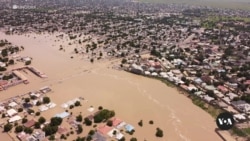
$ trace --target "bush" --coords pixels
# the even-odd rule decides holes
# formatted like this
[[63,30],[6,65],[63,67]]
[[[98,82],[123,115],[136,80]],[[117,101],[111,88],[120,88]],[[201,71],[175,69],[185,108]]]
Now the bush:
[[99,105],[98,110],[103,110],[103,108],[104,107],[100,106]]
[[27,61],[26,60],[25,65],[30,65],[31,63],[31,61]]
[[34,115],[39,116],[40,114],[40,112],[36,112],[36,114]]
[[0,67],[0,70],[1,72],[4,71],[8,70],[4,67]]
[[30,102],[30,98],[25,98],[24,102],[25,100],[25,103],[29,103]]
[[9,59],[9,64],[12,65],[14,64],[14,60],[12,58],[10,61]]
[[39,101],[37,101],[36,106],[40,106],[42,103]]
[[154,124],[153,120],[151,120],[150,119],[149,124]]
[[76,101],[74,105],[76,106],[76,107],[81,105],[80,101]]
[[131,141],[137,141],[137,138],[134,138],[134,137],[129,140]]
[[155,137],[163,137],[163,131],[159,128],[155,129],[157,130],[155,135],[157,136]]
[[138,123],[138,125],[142,127],[143,125],[143,121],[141,119]]
[[49,140],[55,140],[55,136],[54,135],[50,135]]
[[85,141],[85,137],[80,138],[82,137],[76,137],[78,138],[74,141]]
[[77,130],[78,135],[79,134],[83,132],[83,129],[81,125],[76,126],[78,127]]
[[68,108],[73,109],[74,107],[74,105],[70,105],[70,107]]
[[60,138],[61,139],[66,139],[66,137],[63,133]]
[[110,120],[107,121],[107,126],[113,127],[111,126],[113,126],[113,122]]
[[32,114],[36,112],[32,109],[28,109],[27,112],[30,114]]
[[95,133],[95,131],[94,130],[90,130],[88,134],[90,136],[94,135]]
[[2,115],[2,118],[5,118],[6,116],[4,112]]
[[22,112],[23,110],[23,108],[18,108],[18,112]]

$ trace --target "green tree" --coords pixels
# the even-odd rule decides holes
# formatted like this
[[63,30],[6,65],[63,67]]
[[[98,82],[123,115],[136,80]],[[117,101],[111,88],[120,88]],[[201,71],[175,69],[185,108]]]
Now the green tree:
[[14,64],[14,60],[12,58],[10,61],[9,59],[9,64],[12,65]]
[[23,118],[22,121],[23,124],[27,122],[29,120],[27,118]]
[[25,103],[29,103],[30,102],[30,98],[25,98]]
[[0,70],[1,72],[4,71],[8,70],[4,67],[0,67]]
[[52,117],[50,123],[51,126],[57,126],[61,125],[61,124],[63,120],[62,118],[58,117]]
[[9,132],[13,127],[13,125],[9,123],[8,123],[4,125],[4,132]]
[[23,131],[23,126],[19,125],[20,126],[16,126],[15,131],[17,133],[19,133]]
[[23,131],[28,134],[32,134],[33,133],[33,129],[28,127],[25,127]]
[[83,120],[82,115],[78,115],[76,118],[77,123],[78,122],[82,122],[82,118]]
[[40,117],[38,120],[38,122],[42,124],[46,122],[46,119],[44,117]]
[[127,63],[127,59],[123,58],[121,62],[123,64]]
[[138,123],[138,125],[142,127],[143,125],[143,120],[140,120]]
[[156,137],[163,137],[163,131],[159,128],[156,129],[156,135],[155,133]]
[[8,50],[6,48],[2,50],[1,55],[4,57],[8,56]]
[[76,101],[74,105],[76,106],[76,107],[81,105],[80,101]]
[[91,126],[92,125],[92,121],[88,118],[84,118],[84,122],[86,126]]
[[36,122],[34,126],[36,130],[37,129],[40,129],[41,125],[41,123],[40,122]]
[[88,134],[90,136],[94,135],[95,133],[95,131],[94,130],[90,130]]
[[49,101],[51,101],[49,97],[43,97],[43,103],[47,104],[51,102]]
[[78,125],[77,128],[78,126],[77,131],[78,134],[82,133],[83,130],[82,125]]
[[46,136],[48,136],[54,134],[58,131],[58,126],[55,126],[47,125],[43,128],[43,132],[44,131]]

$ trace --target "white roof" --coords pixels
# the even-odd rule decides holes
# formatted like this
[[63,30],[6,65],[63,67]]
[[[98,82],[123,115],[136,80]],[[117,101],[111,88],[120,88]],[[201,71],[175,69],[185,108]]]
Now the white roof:
[[233,115],[234,117],[241,120],[245,120],[246,118],[244,115],[240,114],[237,114]]
[[39,107],[39,109],[41,112],[45,111],[49,109],[47,106],[43,105]]
[[155,71],[154,73],[153,71],[152,76],[157,76],[158,75]]
[[146,75],[150,75],[150,72],[149,71],[145,71],[145,72]]
[[9,119],[10,124],[11,123],[22,119],[19,115],[17,115]]
[[18,105],[16,102],[13,102],[9,103],[10,108],[11,107],[14,107]]
[[68,108],[69,106],[65,103],[64,103],[60,106],[63,108]]
[[89,112],[93,112],[95,110],[93,109],[95,108],[91,107],[87,109]]
[[7,111],[8,116],[10,116],[10,117],[18,113],[17,112],[17,111],[13,109],[11,109]]

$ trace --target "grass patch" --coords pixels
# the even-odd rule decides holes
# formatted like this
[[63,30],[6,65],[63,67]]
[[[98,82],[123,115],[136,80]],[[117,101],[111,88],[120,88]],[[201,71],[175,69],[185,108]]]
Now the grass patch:
[[244,131],[244,129],[240,129],[236,127],[234,127],[230,130],[233,135],[236,135],[240,137],[247,137],[247,135]]
[[250,128],[244,128],[242,129],[246,134],[250,135]]

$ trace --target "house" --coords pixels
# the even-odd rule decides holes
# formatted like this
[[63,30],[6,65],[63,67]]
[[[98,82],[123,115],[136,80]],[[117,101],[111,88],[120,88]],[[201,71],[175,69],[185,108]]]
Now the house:
[[225,94],[226,93],[229,91],[225,86],[219,85],[217,88],[219,91]]
[[37,130],[33,133],[33,137],[35,137],[36,141],[44,141],[45,137],[45,132],[44,132],[41,130]]
[[98,127],[97,131],[102,134],[105,135],[110,131],[112,130],[112,127],[110,127],[106,125],[102,125]]
[[131,70],[129,70],[133,73],[138,74],[142,74],[143,70],[141,66],[134,64],[131,65]]
[[35,125],[36,121],[33,119],[28,121],[24,124],[23,123],[24,126],[29,128]]
[[14,102],[12,102],[7,105],[12,108],[16,107],[18,104],[17,103],[13,101]]
[[245,113],[250,111],[250,104],[249,104],[244,101],[240,100],[238,101],[232,101],[231,104],[239,110],[243,112],[245,112]]
[[31,135],[24,133],[26,132],[21,132],[17,134],[17,138],[21,141],[26,141],[26,137],[27,138]]
[[200,84],[204,82],[199,78],[197,78],[193,81],[197,84]]
[[97,132],[95,132],[95,133],[92,137],[93,140],[96,141],[106,141],[107,140],[104,136]]
[[213,86],[211,85],[210,85],[204,85],[204,89],[213,91],[217,89]]
[[7,109],[7,114],[10,118],[11,117],[17,114],[18,112],[17,111],[13,109],[9,109],[8,111]]
[[135,129],[134,128],[132,125],[128,124],[125,125],[125,129],[127,132],[131,132]]
[[237,97],[239,96],[233,93],[228,93],[227,96],[232,100]]
[[204,74],[201,78],[202,81],[209,85],[210,83],[211,85],[212,79],[209,77],[211,76],[205,75]]
[[112,120],[112,124],[115,128],[116,127],[121,123],[124,122],[122,120],[117,118],[113,118]]
[[20,116],[16,115],[12,117],[7,121],[10,123],[12,123],[18,121],[22,119]]
[[203,97],[205,101],[210,102],[214,100],[214,98],[207,95],[206,95]]

